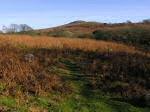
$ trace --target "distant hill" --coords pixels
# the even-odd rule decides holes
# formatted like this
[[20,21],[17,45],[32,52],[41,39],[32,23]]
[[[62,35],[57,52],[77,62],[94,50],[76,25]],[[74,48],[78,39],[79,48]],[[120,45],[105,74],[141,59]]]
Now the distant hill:
[[145,20],[143,22],[135,23],[130,22],[120,23],[104,23],[92,21],[88,21],[79,20],[75,21],[74,21],[67,24],[61,25],[56,27],[41,29],[35,31],[41,33],[53,32],[55,31],[62,30],[69,31],[74,33],[79,32],[90,33],[97,30],[106,29],[106,30],[108,29],[112,30],[110,29],[118,29],[132,27],[132,26],[135,27],[133,26],[144,27],[150,27],[150,23]]
[[78,21],[74,21],[67,24],[66,24],[59,26],[51,28],[37,30],[37,31],[44,32],[49,32],[59,30],[65,30],[73,32],[81,32],[79,31],[86,32],[90,32],[96,30],[105,26],[105,23],[93,22],[90,21],[90,22],[79,20]]
[[67,24],[70,25],[77,24],[86,23],[86,21],[78,20],[76,21],[74,21]]

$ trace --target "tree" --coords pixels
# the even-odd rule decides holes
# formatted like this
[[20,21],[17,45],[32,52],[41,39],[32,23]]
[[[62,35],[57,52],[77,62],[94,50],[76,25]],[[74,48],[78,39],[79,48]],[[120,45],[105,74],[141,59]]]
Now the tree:
[[125,22],[128,24],[132,24],[132,21],[128,20]]
[[3,32],[6,33],[11,33],[20,32],[33,30],[31,27],[25,24],[21,24],[19,25],[15,24],[11,24],[7,27],[8,26],[3,26],[2,29]]
[[150,19],[146,19],[142,21],[144,22],[142,23],[150,23]]
[[7,28],[4,24],[2,27],[2,31],[3,33],[7,33]]
[[31,27],[26,24],[20,24],[19,26],[19,30],[20,32],[24,31],[28,31],[33,30]]
[[8,29],[9,31],[8,32],[12,33],[10,32],[14,33],[12,32],[18,32],[19,25],[15,24],[11,24]]

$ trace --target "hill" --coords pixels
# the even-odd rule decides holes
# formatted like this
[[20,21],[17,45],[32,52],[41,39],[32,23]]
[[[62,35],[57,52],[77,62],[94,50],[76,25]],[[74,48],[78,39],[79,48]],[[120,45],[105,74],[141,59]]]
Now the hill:
[[114,29],[126,28],[132,26],[147,27],[149,27],[150,25],[148,22],[131,23],[126,22],[128,23],[103,23],[91,21],[86,21],[78,20],[76,21],[70,22],[70,23],[55,27],[51,28],[41,29],[37,31],[41,32],[40,31],[44,32],[48,32],[58,30],[65,30],[73,32],[92,32],[96,30],[107,29],[112,29],[116,28]]
[[58,37],[77,38],[85,38],[98,40],[111,41],[119,43],[122,43],[127,45],[131,45],[147,50],[147,51],[150,50],[150,24],[146,22],[140,23],[122,23],[110,24],[94,22],[76,21],[60,26],[52,28],[38,30],[26,32],[21,32],[17,34],[25,34],[36,36],[41,36]]
[[64,38],[47,37],[36,36],[36,37],[24,35],[0,35],[0,111],[5,112],[9,111],[26,112],[52,112],[50,111],[58,112],[71,112],[75,111],[84,112],[100,112],[98,111],[107,112],[146,112],[150,111],[149,105],[150,79],[149,75],[150,73],[150,53],[140,50],[135,47],[112,42],[98,41],[90,39]]
[[90,32],[98,29],[103,27],[105,25],[103,23],[95,22],[88,22],[80,20],[78,21],[74,21],[64,25],[52,28],[42,29],[37,31],[46,32],[48,32],[57,30],[60,29],[58,30],[62,29],[60,30],[65,30],[73,32],[81,32],[79,31],[86,32]]

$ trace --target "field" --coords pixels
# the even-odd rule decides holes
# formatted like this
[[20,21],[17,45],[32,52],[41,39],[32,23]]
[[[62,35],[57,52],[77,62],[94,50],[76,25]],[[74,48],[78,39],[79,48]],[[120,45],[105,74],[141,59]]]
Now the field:
[[145,96],[150,93],[150,52],[147,50],[143,50],[136,46],[130,45],[124,43],[108,42],[101,40],[72,38],[67,38],[59,37],[59,38],[43,36],[33,36],[17,34],[1,34],[0,37],[0,112],[150,112],[149,102]]

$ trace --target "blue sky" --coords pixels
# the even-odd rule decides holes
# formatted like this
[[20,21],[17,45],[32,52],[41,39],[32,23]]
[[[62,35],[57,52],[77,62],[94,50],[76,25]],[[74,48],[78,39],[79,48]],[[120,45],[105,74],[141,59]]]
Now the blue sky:
[[56,26],[76,20],[96,21],[103,22],[122,22],[128,20],[135,21],[139,21],[143,19],[150,18],[150,0],[1,0],[0,3],[0,24],[3,25],[7,25],[13,23],[22,24],[20,23],[25,23],[33,27],[34,28],[44,28]]

